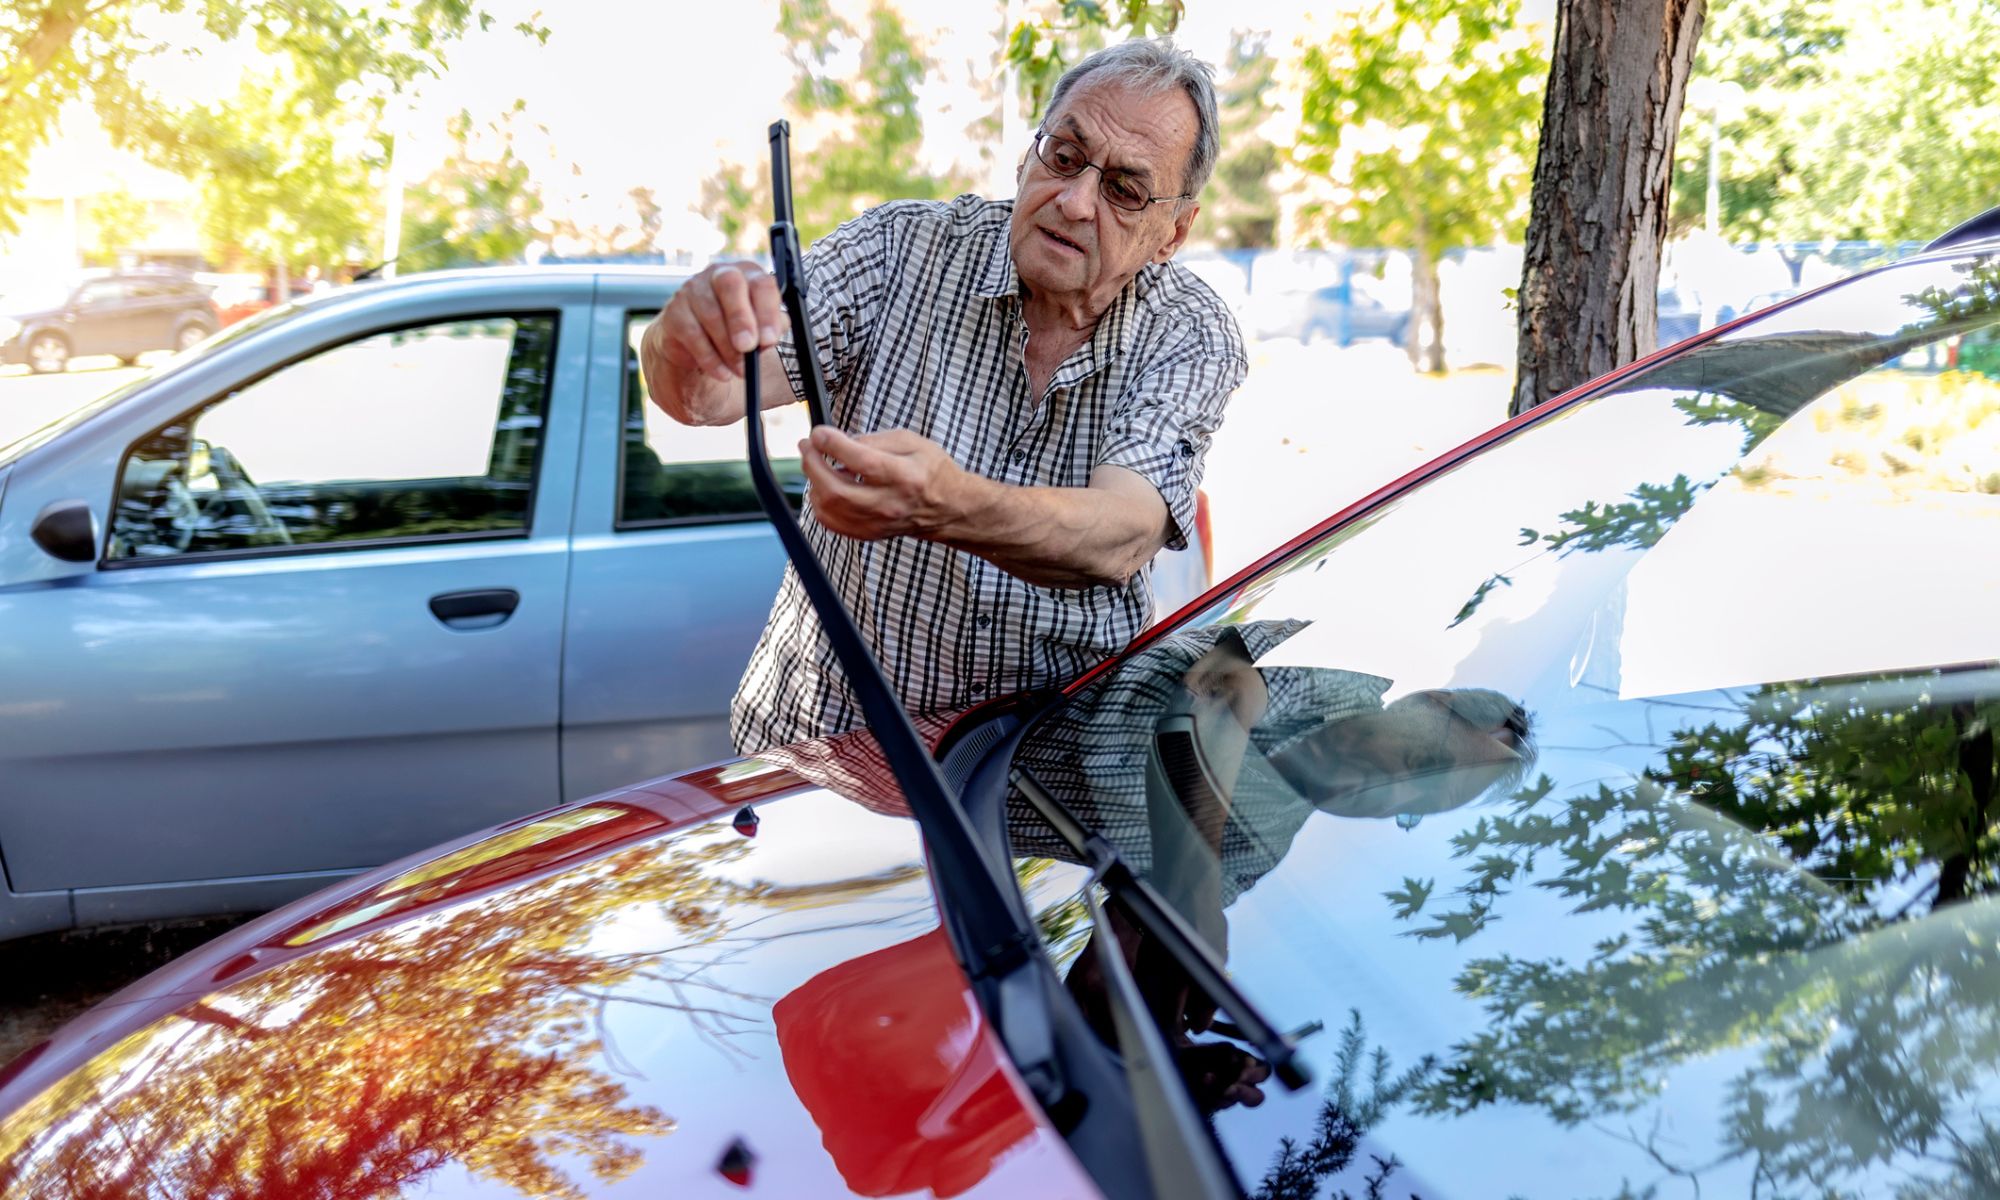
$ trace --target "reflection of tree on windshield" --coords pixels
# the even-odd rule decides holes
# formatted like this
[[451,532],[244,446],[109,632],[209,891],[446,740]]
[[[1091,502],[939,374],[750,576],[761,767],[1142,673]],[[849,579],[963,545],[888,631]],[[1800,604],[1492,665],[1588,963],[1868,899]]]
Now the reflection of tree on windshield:
[[[1501,1102],[1539,1106],[1565,1125],[1642,1109],[1678,1064],[1738,1047],[1755,1055],[1730,1086],[1719,1133],[1723,1161],[1746,1160],[1770,1187],[1830,1189],[1871,1166],[1956,1155],[1969,1178],[1990,1142],[1982,1117],[1968,1120],[2000,1080],[2000,911],[1963,901],[2000,892],[1994,802],[1996,704],[1952,672],[1909,677],[1761,687],[1705,720],[1678,704],[1684,722],[1639,784],[1555,799],[1549,779],[1516,793],[1509,812],[1480,819],[1453,843],[1466,875],[1434,904],[1435,881],[1410,879],[1390,903],[1416,934],[1474,941],[1524,888],[1561,896],[1575,913],[1623,913],[1622,929],[1582,962],[1505,953],[1466,961],[1455,986],[1488,1012],[1488,1028],[1452,1048],[1439,1072],[1415,1092],[1420,1111],[1458,1114]],[[1687,1174],[1715,1164],[1671,1164]],[[1625,1137],[1652,1148],[1636,1126]]]
[[[1741,454],[1746,456],[1806,405],[1903,355],[1954,337],[1982,346],[2000,309],[2000,259],[1979,259],[1953,266],[1966,278],[1954,288],[1931,287],[1903,298],[1907,305],[1926,314],[1889,336],[1838,332],[1757,333],[1716,341],[1644,371],[1607,394],[1603,403],[1622,393],[1680,389],[1688,394],[1673,401],[1691,427],[1735,423],[1745,432]],[[1559,515],[1553,532],[1523,527],[1521,545],[1535,549],[1523,563],[1497,571],[1478,586],[1452,621],[1453,627],[1470,619],[1495,589],[1513,585],[1515,574],[1535,557],[1626,548],[1643,550],[1658,543],[1700,496],[1729,475],[1755,483],[1757,468],[1740,464],[1724,476],[1696,481],[1681,473],[1663,483],[1641,483],[1624,497],[1606,501],[1590,500]],[[1943,396],[1946,428],[1914,427],[1880,432],[1921,455],[1942,437],[1978,426],[1991,414],[1980,397]],[[1879,415],[1865,404],[1845,407],[1837,418],[1858,425]],[[1935,381],[1915,401],[1961,390],[1949,381]],[[2000,469],[1995,469],[1986,490],[2000,492]],[[1891,456],[1886,467],[1897,474],[1910,468]]]

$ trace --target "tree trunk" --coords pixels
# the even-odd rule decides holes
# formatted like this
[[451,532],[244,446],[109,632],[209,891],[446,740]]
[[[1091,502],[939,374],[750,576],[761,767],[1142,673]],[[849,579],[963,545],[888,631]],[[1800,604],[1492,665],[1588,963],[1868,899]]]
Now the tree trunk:
[[1668,219],[1672,162],[1686,85],[1705,14],[1705,0],[1560,0],[1533,187],[1520,298],[1518,374],[1510,414],[1518,414],[1582,382],[1651,351],[1656,345],[1658,273]]
[[1431,248],[1420,245],[1412,251],[1412,311],[1406,333],[1406,348],[1413,366],[1420,372],[1441,373],[1445,370],[1443,352],[1443,322],[1436,255]]

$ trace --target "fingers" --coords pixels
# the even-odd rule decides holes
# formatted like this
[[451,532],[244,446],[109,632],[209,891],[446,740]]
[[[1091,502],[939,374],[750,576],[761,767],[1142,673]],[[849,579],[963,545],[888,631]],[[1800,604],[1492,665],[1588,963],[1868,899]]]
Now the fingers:
[[775,345],[777,341],[779,299],[775,281],[766,273],[748,264],[716,267],[710,277],[711,289],[718,309],[724,342],[740,356],[759,348]]
[[669,301],[661,316],[664,355],[679,369],[696,371],[722,383],[743,377],[742,358],[752,350],[777,344],[781,306],[776,281],[752,263],[715,265],[688,280]]
[[885,448],[885,443],[895,434],[909,431],[898,430],[856,438],[828,425],[813,427],[810,436],[811,449],[818,454],[841,462],[851,475],[887,479],[896,474],[903,456]]

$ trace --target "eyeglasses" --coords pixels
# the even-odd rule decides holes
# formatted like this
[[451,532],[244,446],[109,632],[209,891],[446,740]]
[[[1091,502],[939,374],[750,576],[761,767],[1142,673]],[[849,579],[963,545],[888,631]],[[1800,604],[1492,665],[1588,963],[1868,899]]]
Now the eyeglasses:
[[1123,170],[1107,169],[1089,160],[1083,148],[1073,141],[1045,131],[1036,131],[1034,146],[1036,158],[1055,175],[1064,178],[1074,178],[1090,167],[1097,169],[1100,175],[1100,194],[1114,207],[1131,212],[1144,212],[1151,204],[1192,199],[1192,194],[1160,197],[1150,195],[1137,177]]

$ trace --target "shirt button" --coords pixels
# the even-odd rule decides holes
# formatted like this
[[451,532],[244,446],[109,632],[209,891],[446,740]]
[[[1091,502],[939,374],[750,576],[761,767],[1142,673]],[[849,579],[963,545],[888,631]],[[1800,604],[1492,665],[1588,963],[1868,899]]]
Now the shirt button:
[[967,696],[975,701],[984,695],[986,690],[984,685],[975,683],[969,686],[967,690]]
[[1027,456],[1025,451],[1017,449],[1013,451],[1011,457],[1013,462],[1018,463],[1024,462]]
[[985,629],[991,626],[992,620],[990,616],[982,614],[976,618],[976,626],[980,629]]

